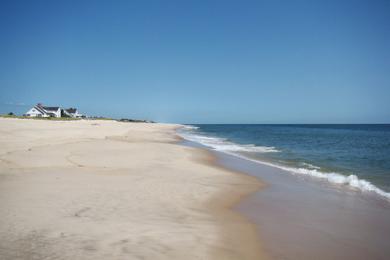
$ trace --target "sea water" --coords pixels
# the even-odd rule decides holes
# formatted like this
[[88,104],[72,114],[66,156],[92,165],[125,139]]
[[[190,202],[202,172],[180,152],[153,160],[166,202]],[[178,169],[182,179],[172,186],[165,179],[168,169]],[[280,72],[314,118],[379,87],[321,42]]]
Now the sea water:
[[342,188],[354,189],[363,192],[374,193],[390,201],[390,124],[379,125],[369,124],[339,125],[341,124],[307,125],[302,124],[296,125],[233,124],[203,124],[201,125],[188,125],[179,131],[180,135],[187,140],[197,142],[214,150],[283,169],[292,174],[311,176]]

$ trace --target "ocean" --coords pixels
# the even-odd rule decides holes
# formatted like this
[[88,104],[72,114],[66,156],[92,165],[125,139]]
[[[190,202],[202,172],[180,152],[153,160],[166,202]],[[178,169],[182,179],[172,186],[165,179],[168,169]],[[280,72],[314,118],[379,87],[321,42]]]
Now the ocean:
[[179,134],[187,140],[199,143],[211,149],[260,163],[270,165],[287,171],[292,174],[309,176],[326,181],[341,188],[347,188],[376,194],[390,200],[390,124],[355,124],[351,125],[333,124],[300,124],[278,125],[252,124],[201,124],[199,125],[189,125],[179,130]]

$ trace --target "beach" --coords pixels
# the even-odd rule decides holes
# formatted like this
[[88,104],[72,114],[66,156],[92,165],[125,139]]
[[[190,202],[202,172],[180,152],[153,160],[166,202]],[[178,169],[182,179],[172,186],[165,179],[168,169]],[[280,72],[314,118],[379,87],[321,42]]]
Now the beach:
[[216,165],[214,156],[208,150],[180,145],[175,130],[181,125],[134,123],[124,123],[107,120],[55,121],[0,118],[0,259],[220,259],[266,259],[255,225],[232,208],[244,197],[260,189],[263,185],[257,178],[227,170]]

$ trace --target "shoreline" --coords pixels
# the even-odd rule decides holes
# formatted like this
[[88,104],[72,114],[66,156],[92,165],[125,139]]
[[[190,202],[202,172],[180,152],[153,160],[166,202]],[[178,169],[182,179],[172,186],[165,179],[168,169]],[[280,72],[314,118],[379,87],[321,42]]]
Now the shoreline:
[[[218,163],[218,158],[213,152],[205,148],[201,148],[191,147],[201,152],[206,158],[202,158],[201,162],[219,170],[235,175],[239,177],[243,177],[253,183],[248,185],[245,183],[243,188],[239,189],[234,185],[220,191],[219,194],[214,195],[207,204],[210,209],[216,213],[221,215],[221,222],[226,222],[225,228],[220,229],[222,244],[232,244],[226,238],[233,236],[237,236],[242,230],[240,226],[242,225],[248,228],[247,232],[251,234],[253,240],[239,239],[238,243],[241,244],[245,241],[246,246],[250,246],[253,250],[248,250],[248,252],[255,251],[259,252],[245,259],[269,259],[261,248],[262,242],[260,238],[260,234],[256,231],[256,224],[235,208],[239,206],[241,202],[258,192],[266,185],[258,178],[247,174],[243,172],[234,171]],[[221,256],[217,254],[213,254],[217,260]],[[225,209],[230,216],[227,216]],[[234,230],[231,228],[233,224]],[[233,195],[232,193],[238,193]]]
[[196,130],[199,126],[186,125],[183,131],[180,132],[180,135],[187,140],[193,142],[201,144],[201,146],[211,150],[226,153],[245,160],[280,169],[294,175],[302,175],[302,177],[309,177],[316,181],[321,182],[325,181],[332,185],[352,190],[357,190],[364,193],[371,194],[375,194],[379,197],[390,202],[390,192],[371,180],[367,179],[363,176],[349,172],[347,173],[322,166],[322,168],[313,164],[303,163],[288,164],[283,159],[279,161],[274,158],[267,157],[268,152],[282,152],[272,146],[258,146],[251,144],[242,144],[233,142],[230,140],[226,140],[222,137],[214,136],[213,134],[199,133]]
[[265,187],[243,199],[234,209],[244,215],[255,224],[260,235],[267,238],[263,240],[263,251],[272,259],[319,259],[323,260],[332,259],[387,259],[390,252],[389,242],[390,226],[388,220],[390,216],[390,206],[387,201],[380,198],[375,194],[366,194],[348,190],[342,190],[337,187],[314,181],[309,178],[304,178],[299,175],[292,175],[285,171],[276,167],[246,160],[242,158],[220,152],[214,152],[219,164],[228,169],[258,178],[267,183]]
[[[216,215],[220,218],[219,223],[225,223],[224,227],[220,229],[221,237],[220,235],[221,244],[229,245],[233,248],[241,247],[243,244],[247,247],[246,251],[248,254],[246,257],[232,256],[232,259],[237,259],[237,257],[241,259],[269,259],[261,249],[262,242],[256,228],[255,223],[251,221],[243,214],[235,209],[242,201],[259,191],[264,185],[258,178],[235,171],[229,169],[219,164],[216,156],[209,150],[202,148],[197,148],[191,147],[201,153],[205,158],[200,159],[201,163],[206,164],[210,167],[235,175],[240,178],[245,177],[245,183],[241,184],[239,189],[233,184],[220,190],[219,193],[210,198],[206,205]],[[212,253],[214,259],[222,259],[219,250]],[[249,234],[251,238],[248,240],[247,235],[242,235],[240,239],[230,240],[231,237],[239,237],[242,232]],[[248,185],[247,181],[252,182]],[[231,258],[223,258],[227,260]]]
[[147,259],[189,259],[193,258],[216,259],[267,259],[260,249],[261,243],[253,223],[233,209],[242,198],[257,191],[261,186],[259,179],[219,167],[215,162],[216,158],[210,151],[182,146],[174,130],[176,125],[109,122],[105,121],[52,121],[5,119],[0,118],[1,139],[0,156],[0,235],[1,259],[26,259],[30,256],[41,258],[55,255],[60,259],[73,259],[81,256],[85,259],[102,259],[124,257],[143,257]]
[[219,151],[213,150],[199,143],[188,140],[184,141],[186,145],[204,148],[210,151],[217,159],[215,163],[223,168],[246,175],[252,176],[257,178],[267,185],[242,199],[233,209],[239,212],[256,225],[260,238],[265,237],[262,241],[262,249],[265,254],[272,259],[319,259],[323,260],[332,259],[386,259],[390,253],[389,241],[390,227],[388,220],[390,216],[390,206],[386,200],[376,194],[368,194],[354,190],[344,189],[313,179],[308,176],[294,175],[283,169]]

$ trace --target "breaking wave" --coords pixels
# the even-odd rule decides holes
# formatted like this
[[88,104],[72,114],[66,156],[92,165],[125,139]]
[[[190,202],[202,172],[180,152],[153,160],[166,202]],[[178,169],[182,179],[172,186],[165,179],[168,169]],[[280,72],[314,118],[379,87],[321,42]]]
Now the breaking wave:
[[[363,179],[359,179],[356,175],[343,175],[339,173],[331,172],[322,172],[318,170],[321,167],[316,167],[317,169],[297,168],[291,167],[287,167],[275,164],[249,159],[255,162],[264,164],[275,167],[290,172],[294,174],[306,175],[322,179],[334,184],[342,185],[365,192],[372,192],[385,198],[390,201],[390,193],[384,191],[374,185],[368,181]],[[248,159],[247,157],[239,156],[245,159]]]
[[251,144],[244,144],[242,145],[231,142],[226,139],[217,137],[211,137],[197,134],[192,130],[197,130],[199,127],[191,126],[185,126],[184,129],[188,131],[181,131],[179,134],[185,139],[191,141],[196,142],[213,149],[217,151],[226,152],[255,152],[259,153],[278,152],[277,148],[272,147],[258,146]]

